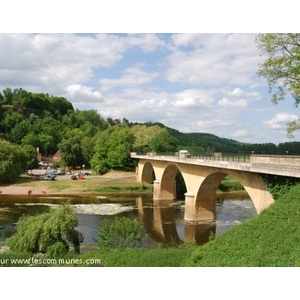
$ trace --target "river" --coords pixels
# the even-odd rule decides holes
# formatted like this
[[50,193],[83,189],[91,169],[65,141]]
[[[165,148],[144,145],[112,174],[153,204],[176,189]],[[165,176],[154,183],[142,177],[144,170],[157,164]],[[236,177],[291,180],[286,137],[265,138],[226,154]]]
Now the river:
[[6,239],[16,231],[18,219],[24,214],[32,215],[48,211],[56,207],[69,199],[78,217],[78,230],[84,235],[84,240],[81,246],[82,249],[91,247],[97,234],[99,228],[104,218],[108,218],[112,222],[116,216],[124,216],[132,219],[136,219],[143,225],[145,232],[145,248],[156,247],[158,244],[167,245],[172,245],[194,241],[199,245],[208,242],[212,233],[217,236],[257,214],[252,202],[249,198],[242,197],[217,199],[216,206],[217,217],[216,222],[209,224],[196,224],[188,222],[184,220],[184,201],[170,201],[157,202],[152,200],[152,195],[146,196],[127,195],[115,197],[108,195],[103,197],[63,196],[55,196],[49,197],[41,196],[37,197],[15,196],[1,196],[0,209],[0,246],[4,245]]

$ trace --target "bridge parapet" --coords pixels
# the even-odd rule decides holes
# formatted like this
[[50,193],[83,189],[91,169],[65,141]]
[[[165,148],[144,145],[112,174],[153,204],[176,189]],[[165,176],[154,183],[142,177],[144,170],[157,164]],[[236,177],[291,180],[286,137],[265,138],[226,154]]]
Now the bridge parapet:
[[278,155],[250,155],[249,161],[229,161],[225,159],[219,160],[213,160],[209,158],[189,157],[191,158],[176,156],[156,155],[152,153],[147,155],[139,155],[136,153],[131,153],[131,158],[137,159],[154,160],[158,160],[171,162],[205,166],[227,169],[246,171],[264,174],[292,177],[300,178],[300,156]]

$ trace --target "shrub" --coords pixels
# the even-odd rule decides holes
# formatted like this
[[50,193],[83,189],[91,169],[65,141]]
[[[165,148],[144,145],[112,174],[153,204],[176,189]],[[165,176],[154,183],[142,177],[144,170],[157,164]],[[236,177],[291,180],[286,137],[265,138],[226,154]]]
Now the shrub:
[[108,220],[104,218],[104,220],[100,226],[97,235],[98,238],[94,239],[97,244],[98,244],[99,248],[119,248],[123,249],[129,247],[129,248],[138,247],[142,246],[143,240],[144,231],[143,226],[139,224],[137,220],[131,220],[125,217],[116,217],[113,223],[109,224]]
[[78,219],[69,204],[62,204],[58,209],[53,209],[49,212],[33,216],[23,216],[19,219],[16,233],[6,240],[6,244],[10,249],[12,251],[20,252],[45,253],[49,256],[53,255],[56,256],[66,254],[69,250],[69,243],[73,246],[76,253],[80,253],[80,244],[83,240],[83,235],[74,228],[78,225]]

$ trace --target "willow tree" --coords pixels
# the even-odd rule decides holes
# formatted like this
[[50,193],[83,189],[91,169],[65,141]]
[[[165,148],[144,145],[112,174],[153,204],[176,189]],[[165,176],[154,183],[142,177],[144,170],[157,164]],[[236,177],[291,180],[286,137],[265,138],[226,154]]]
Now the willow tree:
[[20,147],[16,145],[12,145],[9,143],[5,141],[0,141],[0,183],[5,182],[11,182],[17,179],[22,172],[24,172],[23,165],[24,167],[24,163],[23,161],[24,155],[22,155],[22,152]]
[[[300,102],[300,33],[261,33],[256,36],[256,42],[262,56],[266,56],[266,60],[260,65],[257,74],[259,76],[266,77],[269,88],[269,92],[273,95],[271,101],[275,104],[285,99],[287,95],[291,95],[295,101],[294,103],[297,108]],[[298,120],[288,123],[287,128],[288,134],[292,137],[294,131],[300,129],[300,120],[298,117]]]

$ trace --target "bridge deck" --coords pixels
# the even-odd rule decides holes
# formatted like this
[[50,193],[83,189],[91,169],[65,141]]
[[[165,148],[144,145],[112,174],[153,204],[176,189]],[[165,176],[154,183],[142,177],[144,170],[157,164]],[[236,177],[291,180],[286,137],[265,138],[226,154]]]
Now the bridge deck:
[[152,154],[146,155],[138,155],[135,153],[131,153],[131,158],[136,159],[157,160],[180,163],[189,164],[219,168],[237,170],[266,174],[282,176],[300,178],[300,156],[291,156],[269,155],[250,155],[249,161],[230,161],[219,158],[217,159],[208,159],[196,157],[183,157],[175,156],[153,155]]

